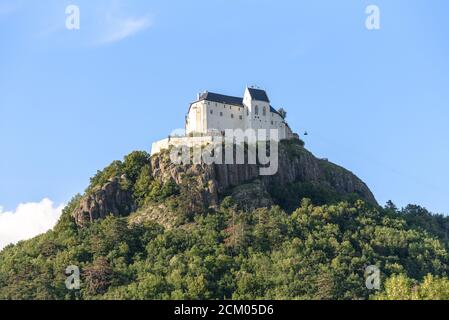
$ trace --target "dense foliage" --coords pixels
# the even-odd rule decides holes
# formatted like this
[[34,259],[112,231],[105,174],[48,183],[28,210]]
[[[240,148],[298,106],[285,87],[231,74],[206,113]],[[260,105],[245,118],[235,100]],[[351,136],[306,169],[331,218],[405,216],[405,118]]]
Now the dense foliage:
[[[273,298],[278,299],[352,299],[367,298],[373,293],[365,288],[364,269],[373,263],[381,269],[383,278],[395,274],[402,274],[417,282],[429,274],[447,276],[448,251],[444,243],[422,230],[410,229],[400,213],[390,214],[367,206],[360,201],[352,205],[345,203],[327,206],[314,206],[306,199],[290,216],[277,207],[256,210],[249,213],[239,212],[234,209],[231,199],[227,199],[219,210],[195,217],[195,223],[169,231],[154,222],[128,226],[126,218],[109,217],[86,228],[77,228],[69,219],[70,205],[65,211],[61,221],[56,229],[32,240],[9,247],[0,254],[0,298],[53,299],[80,298],[85,299],[108,298],[133,299],[218,299],[222,298],[247,299]],[[386,293],[377,298],[412,297],[411,280],[393,278],[386,283]],[[70,291],[65,288],[65,268],[70,265],[78,265],[82,271],[82,285],[80,291]],[[398,282],[406,291],[399,296],[391,291],[391,286],[397,286]],[[447,279],[437,286],[447,287]],[[426,277],[424,287],[432,285]]]
[[[35,238],[4,249],[0,254],[0,299],[369,299],[436,299],[449,297],[448,271],[449,253],[446,240],[446,217],[431,214],[421,207],[411,206],[399,211],[391,202],[384,208],[377,208],[358,200],[354,200],[318,205],[322,202],[317,190],[313,189],[310,195],[312,199],[294,199],[293,192],[286,197],[285,210],[279,206],[257,209],[250,212],[240,211],[231,197],[224,198],[219,209],[197,212],[174,228],[166,228],[156,222],[130,223],[128,217],[108,217],[82,228],[75,225],[71,215],[81,196],[75,197],[65,210],[55,229]],[[191,185],[160,184],[149,178],[148,155],[144,153],[133,153],[122,162],[115,162],[93,178],[87,192],[92,192],[112,177],[126,174],[131,182],[123,187],[131,189],[139,205],[152,202],[174,204],[181,210],[196,207],[191,205],[193,191]],[[365,267],[375,265],[381,270],[382,292],[367,290],[365,283]],[[68,290],[65,285],[67,266],[76,265],[81,269],[81,290]],[[296,200],[296,209],[290,210]]]
[[421,283],[402,274],[399,275],[394,275],[386,280],[384,292],[375,295],[373,298],[379,300],[449,300],[449,278],[435,277],[431,275],[427,275]]

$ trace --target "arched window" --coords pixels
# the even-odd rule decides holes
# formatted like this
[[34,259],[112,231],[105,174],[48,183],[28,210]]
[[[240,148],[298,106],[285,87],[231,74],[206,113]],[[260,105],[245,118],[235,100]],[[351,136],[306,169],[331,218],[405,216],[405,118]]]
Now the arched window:
[[259,113],[259,109],[257,105],[255,107],[255,115],[258,115]]
[[266,108],[264,105],[263,110],[263,116],[266,116]]

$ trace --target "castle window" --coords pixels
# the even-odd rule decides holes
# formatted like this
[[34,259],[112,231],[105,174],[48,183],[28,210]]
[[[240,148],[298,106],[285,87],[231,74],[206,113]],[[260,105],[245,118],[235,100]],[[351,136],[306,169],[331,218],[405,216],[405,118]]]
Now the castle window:
[[213,110],[211,108],[210,112],[211,116],[213,114]]
[[231,114],[231,118],[234,118],[234,116],[235,115]]
[[240,115],[239,118],[241,121],[243,119],[242,115]]
[[255,114],[258,115],[259,113],[259,109],[257,105],[255,107]]
[[275,124],[273,123],[275,122],[271,121],[271,125]]
[[266,108],[264,105],[263,110],[263,116],[266,116]]
[[249,110],[247,108],[247,116],[249,116]]
[[220,116],[223,116],[223,112],[220,112]]

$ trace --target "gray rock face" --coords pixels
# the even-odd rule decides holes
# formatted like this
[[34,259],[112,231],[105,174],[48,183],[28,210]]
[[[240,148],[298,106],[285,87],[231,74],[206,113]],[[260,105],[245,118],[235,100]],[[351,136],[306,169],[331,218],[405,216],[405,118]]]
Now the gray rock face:
[[109,215],[120,216],[124,216],[136,210],[136,206],[130,192],[122,189],[120,185],[120,178],[114,178],[100,189],[89,195],[85,195],[81,200],[80,204],[73,214],[74,217],[77,224],[81,226],[99,219],[103,219]]

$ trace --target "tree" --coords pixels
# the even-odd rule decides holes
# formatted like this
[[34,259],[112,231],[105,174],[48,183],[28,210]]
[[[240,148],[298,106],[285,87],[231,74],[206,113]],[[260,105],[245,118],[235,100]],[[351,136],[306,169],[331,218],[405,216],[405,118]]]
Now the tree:
[[128,155],[124,158],[123,167],[123,171],[131,181],[135,182],[139,176],[141,171],[145,166],[150,164],[150,156],[147,152],[143,151],[134,151]]
[[287,111],[286,113],[285,109],[281,108],[278,110],[278,112],[284,120],[285,118],[286,120],[287,115]]
[[421,283],[417,281],[409,278],[403,274],[398,275],[394,275],[387,279],[385,285],[384,291],[373,296],[373,299],[380,300],[449,300],[449,279],[444,277],[436,277],[430,274],[427,275]]
[[113,271],[108,262],[106,258],[101,257],[94,261],[93,265],[86,267],[83,273],[87,292],[92,295],[102,294],[106,292],[112,282]]

